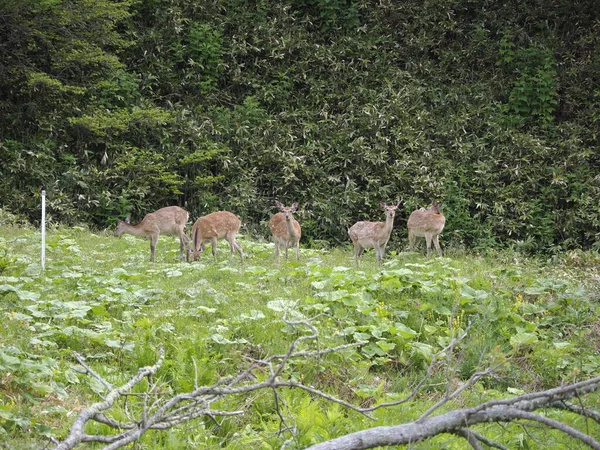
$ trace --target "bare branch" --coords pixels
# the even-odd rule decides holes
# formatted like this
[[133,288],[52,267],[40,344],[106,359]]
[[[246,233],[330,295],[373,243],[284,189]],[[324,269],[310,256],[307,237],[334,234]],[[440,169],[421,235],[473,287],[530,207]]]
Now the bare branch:
[[559,409],[567,411],[592,419],[600,425],[600,413],[597,411],[577,405],[569,402],[561,401],[554,402],[549,406]]
[[482,378],[490,375],[500,366],[504,364],[504,362],[494,367],[487,369],[482,372],[477,372],[472,375],[467,382],[462,385],[453,392],[447,395],[438,402],[431,407],[419,418],[417,422],[421,421],[433,413],[437,409],[449,401],[455,398]]
[[109,383],[102,377],[88,366],[82,356],[75,352],[74,351],[74,356],[78,363],[86,370],[80,372],[80,373],[93,375],[92,376],[95,378],[103,385],[104,385],[108,392],[113,390],[113,386]]
[[535,421],[556,429],[586,444],[596,450],[600,450],[600,442],[588,435],[559,421],[526,411],[516,410],[511,412],[511,418],[520,418]]
[[493,400],[472,408],[456,410],[437,416],[424,418],[413,422],[396,426],[378,427],[350,434],[310,447],[310,450],[360,450],[384,446],[404,445],[421,441],[443,433],[456,433],[456,430],[487,422],[509,422],[523,419],[537,422],[556,429],[582,442],[595,449],[600,449],[600,443],[590,436],[560,422],[531,413],[531,411],[549,406],[554,400],[566,400],[585,393],[589,393],[600,389],[600,377],[590,380],[541,392],[528,394],[504,400]]
[[[81,442],[85,442],[98,441],[104,437],[100,436],[91,436],[84,433],[83,428],[88,421],[94,419],[96,415],[112,407],[117,398],[147,377],[157,372],[164,360],[164,350],[161,345],[159,349],[159,357],[155,365],[142,368],[138,371],[137,375],[133,377],[125,384],[119,388],[110,390],[103,402],[96,403],[83,410],[75,421],[67,438],[54,449],[57,450],[68,450],[73,448]],[[93,374],[92,370],[88,371]]]
[[459,436],[465,438],[474,450],[484,450],[483,446],[482,446],[474,432],[468,429],[462,428],[455,431],[454,433]]
[[463,430],[459,430],[459,432],[464,433],[468,433],[469,437],[471,437],[475,439],[480,442],[481,442],[490,447],[497,448],[501,450],[508,450],[508,448],[496,442],[491,440],[484,436],[472,430],[468,429],[461,429]]

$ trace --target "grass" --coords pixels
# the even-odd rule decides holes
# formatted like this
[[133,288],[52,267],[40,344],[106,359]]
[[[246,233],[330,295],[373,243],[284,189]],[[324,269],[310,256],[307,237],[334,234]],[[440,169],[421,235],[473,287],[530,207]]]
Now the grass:
[[[229,258],[229,245],[220,243],[216,263],[207,251],[199,263],[178,262],[178,240],[161,236],[156,251],[156,263],[149,263],[149,242],[131,236],[113,237],[110,232],[92,232],[83,227],[50,229],[47,239],[47,269],[42,273],[39,261],[39,232],[6,222],[0,230],[0,303],[3,316],[0,331],[0,437],[15,448],[36,448],[46,445],[48,438],[64,438],[78,411],[99,399],[103,388],[74,370],[73,351],[83,354],[93,368],[115,386],[126,381],[139,367],[155,363],[159,344],[166,348],[166,360],[158,375],[164,383],[165,395],[189,391],[197,384],[212,384],[221,376],[237,374],[246,365],[245,354],[255,357],[284,352],[300,331],[284,324],[281,317],[286,310],[304,318],[324,314],[314,322],[320,334],[319,346],[364,342],[360,349],[315,360],[293,361],[283,376],[296,379],[359,405],[372,404],[406,396],[423,376],[433,356],[455,336],[469,328],[468,336],[454,351],[435,363],[433,374],[416,398],[400,407],[377,411],[375,422],[297,390],[281,391],[282,414],[299,429],[291,448],[304,448],[311,443],[372,426],[399,424],[416,418],[441,397],[448,387],[463,384],[476,370],[504,361],[495,378],[482,380],[445,410],[592,377],[600,370],[600,326],[597,320],[598,254],[582,252],[570,253],[549,260],[499,252],[477,255],[462,249],[448,249],[444,258],[426,258],[421,254],[390,250],[384,266],[378,269],[372,252],[366,253],[357,268],[349,248],[322,250],[301,249],[302,261],[274,263],[272,244],[240,238],[247,262]],[[243,408],[247,414],[218,420],[201,419],[167,432],[149,432],[135,448],[278,448],[291,435],[278,433],[280,424],[270,392],[223,400],[219,407],[232,410]],[[479,430],[511,447],[550,445],[554,448],[571,448],[573,442],[552,432],[536,429],[526,434],[521,427],[488,425]],[[441,436],[417,448],[463,448],[465,443],[454,436]],[[93,425],[87,431],[107,431],[103,425]],[[576,417],[566,419],[585,429]],[[122,406],[114,414],[123,416]]]

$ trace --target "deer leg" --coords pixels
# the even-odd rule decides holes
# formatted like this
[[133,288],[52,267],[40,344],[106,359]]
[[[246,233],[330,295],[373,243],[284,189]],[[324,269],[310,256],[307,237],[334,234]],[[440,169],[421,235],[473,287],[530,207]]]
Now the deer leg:
[[408,235],[409,241],[409,246],[411,250],[414,250],[416,243],[416,238],[413,231],[409,229]]
[[296,256],[298,262],[300,260],[299,255],[299,241],[297,241],[295,246],[296,250]]
[[242,248],[237,241],[233,237],[233,245],[235,249],[239,252],[241,258],[242,264],[244,260],[244,256]]
[[290,243],[286,242],[284,244],[285,258],[287,262],[288,259],[288,244]]
[[376,245],[375,244],[374,248],[376,255],[376,259],[379,266],[381,266],[381,265],[383,258],[383,251],[384,253],[383,247]]
[[235,240],[235,236],[233,236],[232,235],[230,245],[231,243],[231,256],[233,259],[234,252],[234,248],[240,255],[240,259],[241,257],[242,262],[244,262],[244,251],[242,250],[242,246]]
[[431,256],[430,255],[432,240],[432,236],[428,234],[428,235],[425,236],[427,247],[427,257]]
[[234,245],[235,239],[233,236],[229,235],[227,235],[226,239],[228,242],[230,246],[230,258],[233,258],[234,256],[235,251],[235,247]]
[[195,247],[194,254],[194,261],[199,261],[202,253],[203,253],[205,246],[206,245],[202,242],[200,245],[199,249],[196,249]]
[[439,242],[439,235],[435,235],[434,237],[433,235],[433,242],[438,253],[438,257],[442,257],[442,253],[441,248]]
[[151,262],[155,262],[155,250],[158,239],[158,235],[154,235],[150,236],[150,253],[151,251],[150,260]]
[[217,243],[218,241],[216,237],[213,237],[211,240],[211,244],[213,257],[216,263],[217,257],[216,259],[217,249]]
[[240,255],[243,263],[243,251],[241,247],[237,242],[235,238],[235,234],[233,234],[226,237],[230,245],[231,251],[231,258],[235,257],[234,256],[235,251],[239,251]]
[[189,254],[191,249],[190,246],[190,241],[186,234],[182,231],[179,237],[180,237],[180,259],[183,260],[184,254],[185,251],[185,258],[188,263],[189,261]]
[[360,244],[356,243],[355,242],[354,248],[355,260],[358,265],[358,261],[364,250],[364,249]]
[[276,240],[275,242],[275,246],[274,253],[276,260],[279,264],[280,261],[280,257],[279,244]]

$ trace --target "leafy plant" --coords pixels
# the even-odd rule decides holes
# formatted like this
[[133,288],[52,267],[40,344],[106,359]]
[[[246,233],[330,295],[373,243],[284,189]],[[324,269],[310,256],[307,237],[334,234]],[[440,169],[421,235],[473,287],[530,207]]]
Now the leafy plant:
[[516,48],[514,44],[505,36],[500,43],[500,63],[514,73],[517,78],[509,96],[507,107],[513,118],[518,118],[520,124],[534,123],[549,124],[554,122],[554,115],[558,101],[556,64],[552,53],[549,49],[542,47]]

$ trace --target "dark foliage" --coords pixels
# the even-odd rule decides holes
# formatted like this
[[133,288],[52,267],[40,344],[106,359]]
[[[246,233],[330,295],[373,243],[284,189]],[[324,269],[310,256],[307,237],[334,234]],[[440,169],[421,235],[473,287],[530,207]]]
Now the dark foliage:
[[379,1],[357,0],[254,1],[234,0],[195,2],[180,0],[105,1],[17,0],[0,5],[0,199],[2,206],[36,221],[41,187],[47,189],[51,216],[55,221],[106,226],[130,212],[135,218],[164,205],[187,204],[193,218],[218,209],[230,209],[243,218],[247,233],[267,235],[266,224],[275,200],[301,203],[297,215],[307,242],[346,242],[346,228],[358,219],[381,219],[379,201],[405,200],[405,210],[397,215],[395,242],[405,238],[405,222],[411,210],[441,200],[447,219],[444,240],[479,248],[514,245],[528,251],[558,251],[568,248],[600,248],[600,214],[596,206],[600,191],[598,141],[600,134],[600,17],[595,1],[510,2],[441,0]]

